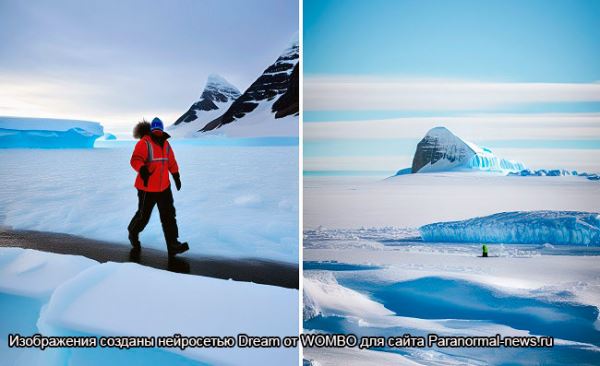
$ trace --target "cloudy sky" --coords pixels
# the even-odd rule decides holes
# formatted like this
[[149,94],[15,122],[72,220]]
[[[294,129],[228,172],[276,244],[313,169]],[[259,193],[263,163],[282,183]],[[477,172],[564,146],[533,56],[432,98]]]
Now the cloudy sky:
[[113,0],[93,1],[63,0],[48,1],[40,0],[0,0],[0,115],[86,119],[102,122],[108,131],[127,133],[133,122],[142,117],[160,116],[171,123],[199,97],[207,77],[211,73],[220,74],[243,91],[284,49],[298,31],[298,4],[296,0],[163,0],[153,1],[131,0],[121,1]]
[[410,165],[416,143],[432,127],[444,125],[462,137],[487,146],[514,159],[525,160],[532,166],[576,167],[580,169],[600,169],[600,2],[579,0],[493,0],[485,1],[467,0],[447,1],[431,0],[365,1],[305,0],[304,6],[304,104],[305,170],[378,170],[390,172]]

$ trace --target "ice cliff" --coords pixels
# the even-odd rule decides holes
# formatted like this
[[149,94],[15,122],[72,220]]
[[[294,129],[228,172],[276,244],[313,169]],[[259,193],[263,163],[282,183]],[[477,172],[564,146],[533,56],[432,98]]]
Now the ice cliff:
[[0,148],[92,148],[96,139],[104,135],[103,127],[100,123],[88,121],[41,118],[0,117]]
[[578,245],[600,245],[600,213],[571,211],[517,211],[499,213],[488,216],[472,218],[467,220],[435,223],[422,226],[420,230],[423,240],[430,242],[459,242],[478,243],[549,244]]

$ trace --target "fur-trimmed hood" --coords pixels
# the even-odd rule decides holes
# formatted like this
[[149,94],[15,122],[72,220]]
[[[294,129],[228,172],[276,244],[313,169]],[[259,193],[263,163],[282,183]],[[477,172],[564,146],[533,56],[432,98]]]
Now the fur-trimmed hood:
[[[150,122],[143,120],[139,122],[138,122],[134,128],[133,131],[133,137],[137,139],[141,139],[143,137],[147,135],[151,136],[151,126]],[[166,131],[163,131],[163,135],[165,140],[171,137]]]

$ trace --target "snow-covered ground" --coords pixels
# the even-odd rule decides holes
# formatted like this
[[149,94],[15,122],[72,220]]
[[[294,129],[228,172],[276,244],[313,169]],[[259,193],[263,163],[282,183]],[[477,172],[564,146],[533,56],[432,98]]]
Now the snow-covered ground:
[[[338,240],[330,240],[330,249],[304,249],[304,259],[312,270],[304,270],[304,331],[353,333],[357,335],[399,336],[404,334],[423,335],[434,333],[441,335],[501,336],[548,335],[555,337],[555,346],[552,350],[502,349],[430,349],[406,348],[395,351],[410,361],[425,365],[472,364],[502,364],[516,357],[524,364],[537,364],[551,357],[556,364],[593,364],[600,361],[600,330],[598,318],[600,303],[600,278],[597,267],[599,256],[558,255],[541,254],[553,248],[507,248],[501,245],[490,245],[490,258],[478,258],[479,245],[454,244],[450,245],[418,242],[356,248],[341,245]],[[305,358],[328,364],[332,349],[305,349]],[[366,357],[376,363],[379,357]],[[323,248],[328,240],[320,240]]]
[[435,222],[461,220],[508,211],[558,210],[597,212],[600,199],[600,184],[582,177],[573,176],[545,177],[525,177],[496,175],[488,173],[440,173],[412,174],[383,179],[368,177],[304,177],[304,227],[312,229],[322,226],[326,228],[350,228],[391,226],[404,228],[409,227],[415,228]]
[[197,133],[192,136],[199,137],[209,135],[224,136],[236,138],[243,138],[261,136],[286,137],[298,136],[299,115],[291,115],[281,118],[275,119],[272,111],[272,107],[275,100],[260,102],[257,108],[246,115],[238,122],[233,122],[223,126],[218,129],[204,133]]
[[[254,257],[296,263],[298,256],[298,148],[294,146],[214,146],[180,140],[171,140],[179,164],[183,188],[180,192],[173,190],[181,241],[189,241],[191,253],[237,257]],[[67,233],[129,245],[127,238],[127,225],[137,209],[137,195],[133,184],[136,174],[129,164],[134,142],[119,141],[107,142],[102,146],[114,146],[109,148],[70,150],[63,149],[43,150],[11,149],[3,151],[3,161],[0,173],[0,224],[14,228]],[[163,250],[165,245],[157,209],[141,236],[142,245]]]
[[38,333],[48,336],[171,336],[178,334],[189,337],[208,336],[236,336],[240,333],[257,336],[293,336],[297,334],[298,291],[278,287],[171,273],[134,264],[99,263],[83,257],[48,253],[17,248],[0,248],[0,308],[2,315],[0,326],[0,358],[5,365],[121,365],[144,364],[185,365],[267,365],[298,364],[298,348],[185,348],[135,348],[127,350],[100,348],[65,348],[40,350],[33,348],[6,348],[8,334],[32,335]]
[[[304,349],[305,359],[315,364],[335,364],[332,358],[351,359],[351,354],[372,364],[391,362],[414,362],[427,365],[484,364],[506,364],[516,359],[521,364],[539,364],[552,360],[551,364],[600,364],[600,272],[598,268],[600,248],[581,245],[553,245],[542,242],[525,244],[488,244],[490,258],[481,258],[481,243],[434,243],[423,241],[419,228],[431,223],[470,219],[504,212],[549,210],[590,212],[586,217],[597,218],[600,199],[600,184],[582,177],[523,177],[468,173],[449,172],[404,175],[382,180],[371,177],[304,177],[304,208],[304,328],[305,332],[353,333],[359,336],[388,336],[440,334],[445,335],[531,335],[556,337],[553,349],[419,348],[360,350]],[[566,220],[563,224],[585,225],[574,214],[551,221],[549,213],[547,227],[560,229],[560,219]],[[536,216],[526,223],[528,214],[518,214],[520,226],[537,225]],[[393,356],[403,357],[393,361],[384,361]]]
[[305,365],[314,366],[331,366],[342,365],[365,366],[395,365],[400,366],[414,366],[419,364],[408,359],[400,355],[389,353],[379,352],[367,350],[345,349],[325,348],[326,349],[304,348],[304,359],[308,361]]

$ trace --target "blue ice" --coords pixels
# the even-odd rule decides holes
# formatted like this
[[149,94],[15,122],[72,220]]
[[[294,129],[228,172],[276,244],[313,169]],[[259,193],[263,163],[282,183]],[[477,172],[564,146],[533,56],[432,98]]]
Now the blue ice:
[[518,211],[514,212],[504,212],[482,217],[478,217],[460,221],[442,222],[425,225],[420,228],[421,235],[424,241],[435,242],[493,243],[526,244],[542,244],[546,243],[572,245],[600,245],[600,214],[596,213],[571,211]]

